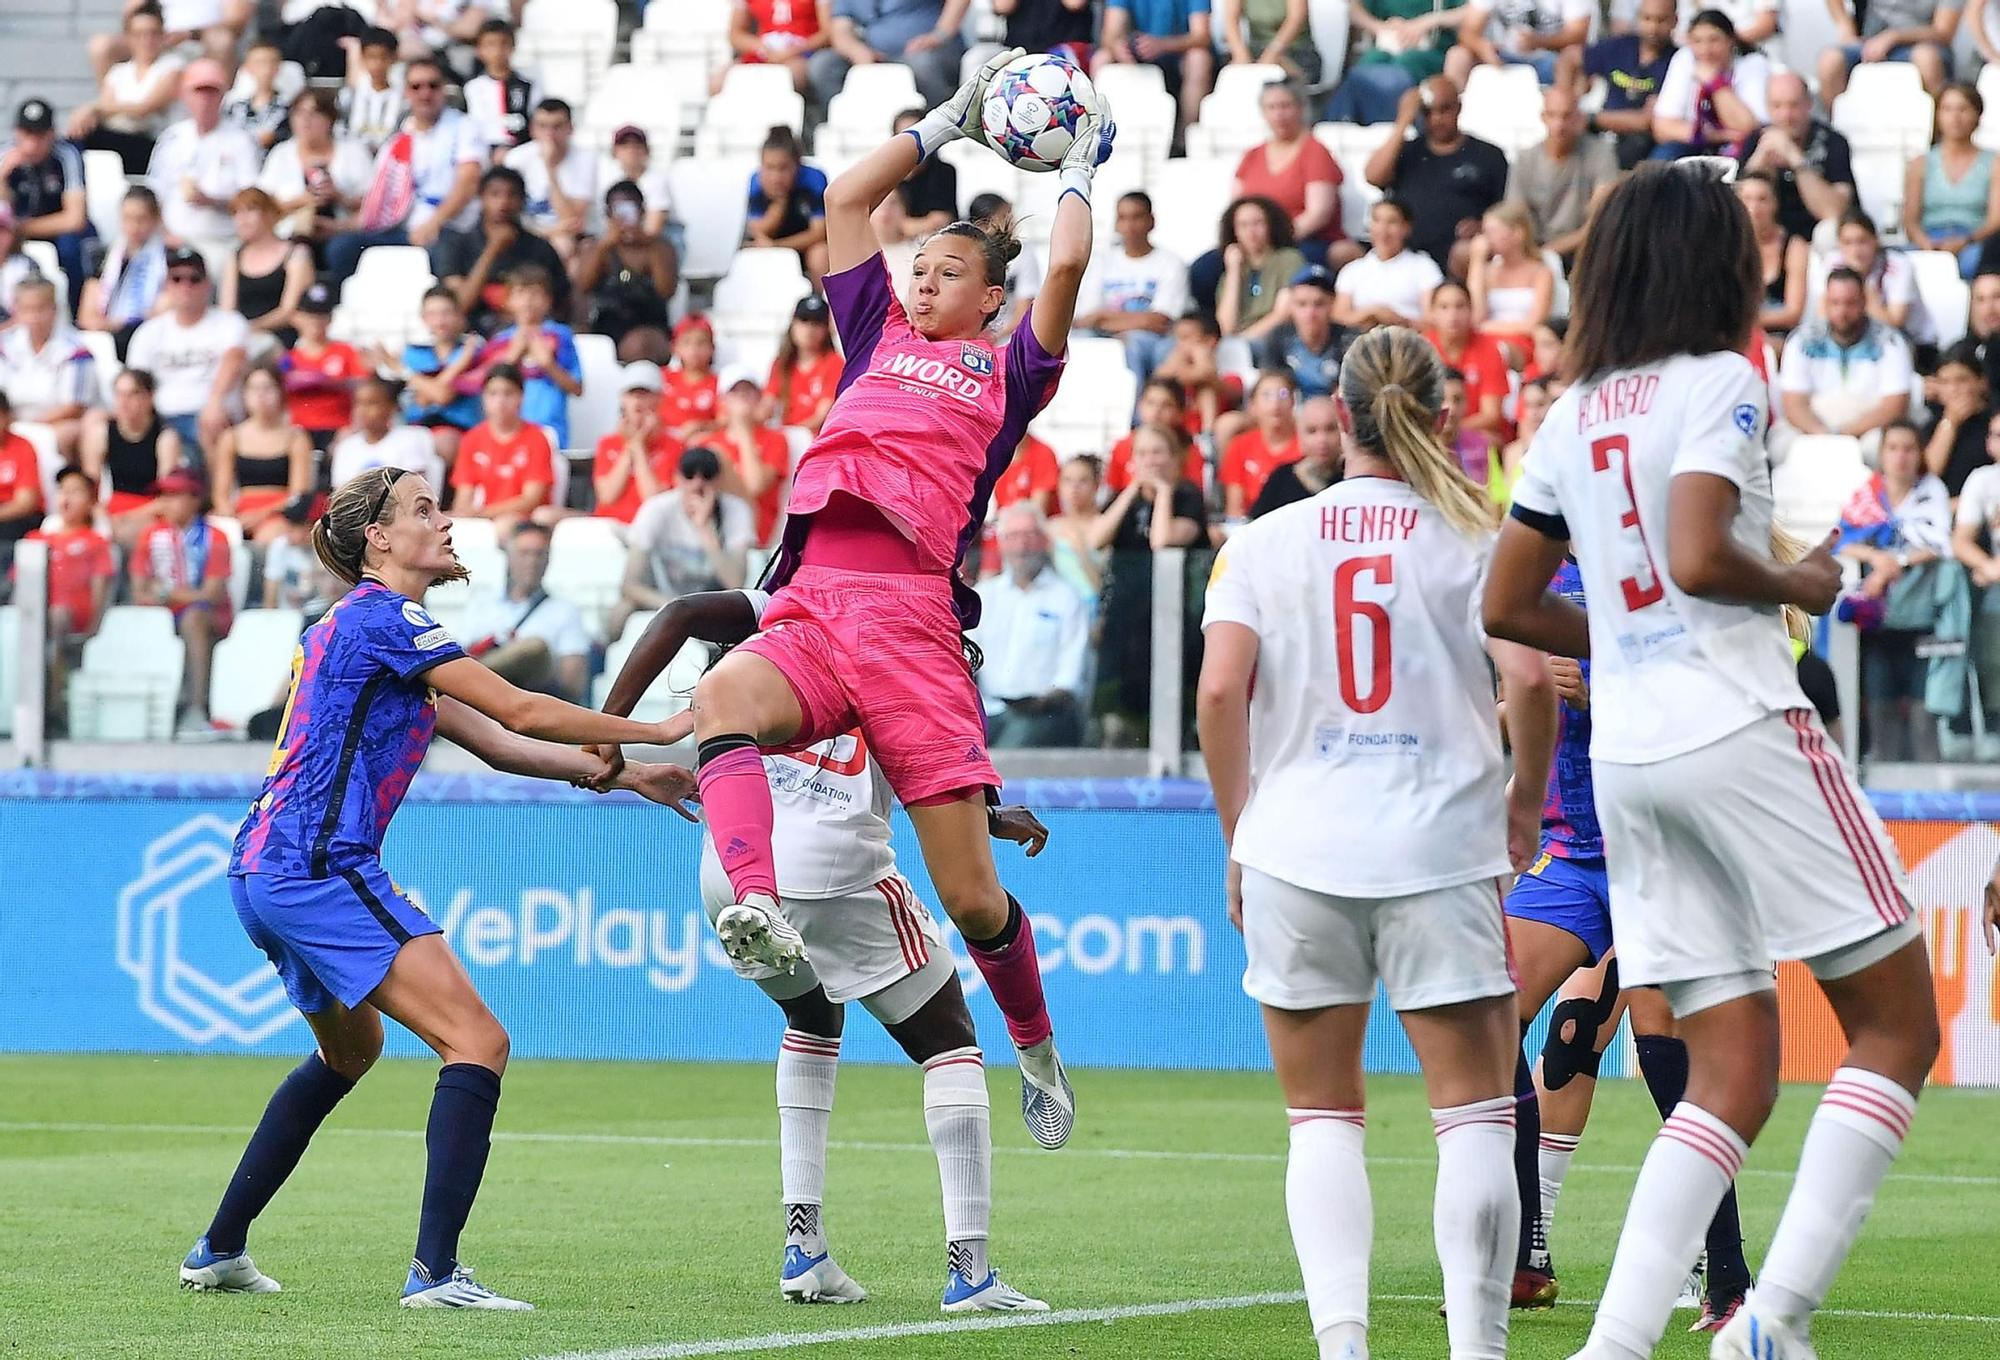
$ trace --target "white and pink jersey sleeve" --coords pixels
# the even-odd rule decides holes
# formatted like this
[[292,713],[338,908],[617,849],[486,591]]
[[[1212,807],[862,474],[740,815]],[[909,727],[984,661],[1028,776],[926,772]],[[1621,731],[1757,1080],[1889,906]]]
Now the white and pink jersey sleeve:
[[[1065,357],[1047,353],[1025,319],[1002,349],[985,337],[929,341],[915,330],[894,293],[883,257],[878,253],[853,268],[826,276],[824,285],[846,361],[838,396],[818,437],[804,454],[795,473],[784,545],[770,582],[774,589],[790,577],[812,516],[839,490],[874,506],[914,543],[925,570],[949,572],[978,531],[993,487],[1009,464],[1028,424],[1053,396]],[[959,592],[959,612],[968,625],[977,618],[976,595]]]

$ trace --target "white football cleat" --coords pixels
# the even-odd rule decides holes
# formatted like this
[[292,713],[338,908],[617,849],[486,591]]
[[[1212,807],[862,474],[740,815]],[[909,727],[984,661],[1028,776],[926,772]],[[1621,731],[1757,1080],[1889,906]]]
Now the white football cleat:
[[1028,1296],[1002,1281],[995,1270],[989,1270],[985,1279],[975,1284],[957,1270],[949,1270],[940,1310],[949,1313],[992,1311],[1020,1311],[1049,1312],[1049,1303]]
[[469,1268],[462,1264],[455,1266],[450,1277],[434,1283],[424,1271],[413,1263],[400,1303],[401,1307],[517,1311],[534,1311],[534,1304],[505,1297],[478,1283]]
[[1044,1148],[1057,1149],[1063,1147],[1072,1131],[1075,1109],[1075,1097],[1051,1037],[1029,1047],[1017,1049],[1022,1086],[1022,1117],[1031,1134]]
[[864,1302],[869,1296],[865,1288],[849,1277],[828,1252],[809,1257],[800,1246],[793,1244],[788,1246],[781,1271],[780,1292],[784,1301],[796,1303],[850,1304]]
[[204,1236],[193,1247],[180,1267],[179,1278],[182,1289],[199,1292],[244,1293],[259,1294],[281,1292],[281,1284],[260,1272],[245,1251],[226,1257],[217,1256],[210,1248],[208,1238]]
[[789,975],[807,955],[802,936],[782,915],[776,902],[764,894],[752,894],[742,902],[723,909],[716,919],[715,928],[728,958],[740,963],[754,963]]
[[1817,1353],[1808,1340],[1784,1324],[1757,1314],[1753,1298],[1745,1303],[1715,1337],[1710,1350],[1710,1360],[1818,1360]]

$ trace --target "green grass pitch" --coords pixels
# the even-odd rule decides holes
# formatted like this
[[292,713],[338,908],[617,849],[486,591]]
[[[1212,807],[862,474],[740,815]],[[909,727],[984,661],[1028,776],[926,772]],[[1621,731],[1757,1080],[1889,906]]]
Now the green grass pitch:
[[[11,1057],[0,1061],[0,1357],[276,1357],[445,1356],[493,1360],[626,1350],[631,1358],[730,1353],[924,1360],[993,1357],[1312,1357],[1303,1304],[1244,1300],[1299,1289],[1282,1203],[1284,1121],[1268,1075],[1080,1071],[1077,1136],[1062,1154],[1033,1150],[1019,1121],[1013,1072],[992,1073],[997,1151],[993,1259],[1015,1283],[1070,1311],[1162,1305],[1153,1315],[1084,1318],[1051,1326],[786,1344],[777,1335],[936,1323],[942,1266],[935,1166],[925,1145],[915,1070],[854,1065],[840,1075],[826,1221],[840,1260],[874,1295],[858,1308],[788,1308],[775,1295],[782,1236],[770,1070],[761,1067],[520,1063],[509,1073],[492,1161],[463,1249],[487,1280],[540,1304],[534,1315],[417,1314],[393,1307],[414,1234],[431,1066],[385,1062],[340,1109],[250,1239],[257,1262],[286,1286],[276,1297],[196,1296],[177,1291],[174,1267],[199,1231],[284,1063],[250,1058]],[[1935,1090],[1816,1331],[1823,1360],[2000,1357],[2000,1286],[1992,1269],[2000,1180],[1990,1154],[2000,1095]],[[1373,1352],[1381,1360],[1445,1354],[1430,1236],[1432,1145],[1421,1089],[1412,1079],[1374,1080],[1368,1134],[1376,1208]],[[1561,1204],[1556,1249],[1567,1299],[1591,1300],[1601,1287],[1635,1168],[1658,1121],[1638,1083],[1608,1082]],[[1753,1264],[1779,1214],[1814,1093],[1788,1089],[1740,1187]],[[1588,1307],[1516,1316],[1511,1355],[1560,1360],[1582,1343]],[[1684,1336],[1682,1314],[1658,1355],[1705,1358],[1707,1338]],[[773,1338],[758,1348],[710,1345],[748,1336]],[[1214,1311],[1185,1311],[1194,1300],[1232,1300]]]

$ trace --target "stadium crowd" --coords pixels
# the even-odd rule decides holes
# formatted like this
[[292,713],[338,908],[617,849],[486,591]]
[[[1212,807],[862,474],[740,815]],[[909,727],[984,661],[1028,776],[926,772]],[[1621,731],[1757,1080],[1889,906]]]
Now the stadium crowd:
[[[208,737],[210,658],[232,625],[231,576],[251,557],[246,604],[318,615],[338,593],[304,545],[325,492],[372,466],[405,466],[448,489],[456,519],[489,521],[506,566],[451,619],[473,652],[517,681],[580,700],[630,622],[681,594],[746,584],[780,532],[789,466],[830,410],[842,368],[825,299],[824,174],[812,135],[854,69],[902,62],[927,102],[943,97],[985,37],[1106,67],[1150,65],[1175,103],[1174,156],[1226,66],[1276,68],[1257,105],[1268,135],[1240,156],[1212,247],[1185,261],[1154,241],[1160,211],[1144,191],[1118,196],[1077,310],[1077,334],[1116,340],[1138,388],[1127,434],[1104,448],[1057,448],[1031,433],[997,486],[987,542],[963,567],[984,600],[982,689],[996,746],[1141,743],[1151,703],[1153,553],[1190,548],[1189,590],[1233,527],[1340,478],[1332,392],[1346,346],[1371,326],[1416,326],[1452,367],[1452,440],[1468,476],[1504,502],[1542,414],[1559,390],[1567,279],[1593,206],[1640,159],[1727,156],[1763,249],[1767,295],[1751,353],[1777,391],[1773,457],[1819,459],[1853,486],[1837,518],[1857,582],[1838,612],[1862,626],[1865,734],[1877,758],[2000,760],[2000,371],[2000,174],[1978,134],[1985,105],[1949,57],[1961,10],[1920,0],[1876,0],[1859,20],[1833,0],[1841,39],[1810,72],[1781,67],[1773,0],[1597,7],[1586,0],[1451,4],[1350,0],[1348,52],[1320,52],[1300,0],[992,0],[983,31],[962,0],[733,0],[728,39],[735,62],[785,66],[808,107],[803,129],[771,127],[744,195],[743,251],[790,252],[812,289],[789,315],[768,370],[736,362],[726,309],[686,286],[666,149],[630,125],[597,146],[515,58],[520,3],[310,3],[218,5],[214,24],[174,33],[156,0],[131,0],[119,32],[91,44],[101,93],[77,109],[24,99],[0,159],[0,559],[30,534],[50,543],[52,702],[109,602],[165,605],[187,650],[179,732]],[[1907,162],[1898,217],[1877,222],[1861,206],[1854,151],[1829,112],[1859,65],[1902,62],[1936,105],[1930,148]],[[333,334],[375,246],[428,252],[420,331],[400,347]],[[1000,194],[961,195],[952,164],[933,160],[911,176],[875,220],[893,264],[954,217],[1011,220]],[[1541,87],[1541,141],[1504,149],[1460,125],[1465,90],[1498,67],[1528,67]],[[624,556],[596,609],[544,586],[567,518],[613,523]],[[617,427],[584,449],[570,441],[571,405],[585,393],[578,334],[614,344]],[[86,206],[84,151],[114,152],[128,179],[114,231],[100,235]],[[1918,277],[1938,263],[1970,287],[1963,335],[1947,346]],[[1342,206],[1356,189],[1314,124],[1369,130],[1365,217]],[[1007,326],[1025,316],[1041,271],[1031,245],[1010,279]],[[1978,52],[1998,60],[1999,0],[1971,16]],[[1199,637],[1188,609],[1187,675],[1199,667]]]

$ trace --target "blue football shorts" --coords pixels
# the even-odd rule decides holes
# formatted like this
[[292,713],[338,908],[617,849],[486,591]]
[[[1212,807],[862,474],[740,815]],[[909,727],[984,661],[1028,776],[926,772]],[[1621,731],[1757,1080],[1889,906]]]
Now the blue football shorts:
[[417,936],[439,933],[439,927],[398,889],[377,861],[319,879],[256,873],[231,876],[230,885],[238,917],[253,942],[272,960],[296,1009],[308,1015],[325,1010],[336,1000],[349,1008],[359,1005],[380,985],[403,945]]
[[1519,876],[1504,902],[1506,915],[1553,926],[1576,936],[1585,946],[1594,965],[1612,945],[1607,869],[1603,858],[1580,860],[1556,857],[1545,850],[1530,869]]

